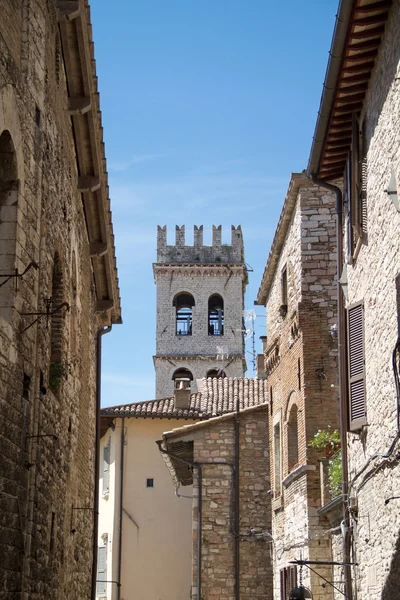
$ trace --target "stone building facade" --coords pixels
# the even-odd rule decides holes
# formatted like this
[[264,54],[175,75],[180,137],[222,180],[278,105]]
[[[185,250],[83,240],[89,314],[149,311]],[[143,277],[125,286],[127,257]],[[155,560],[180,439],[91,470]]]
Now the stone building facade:
[[120,321],[120,307],[98,94],[89,9],[87,1],[3,0],[1,7],[0,32],[0,459],[0,598],[5,599],[89,598],[93,586],[92,577],[95,498],[96,406],[99,391],[98,350],[102,328]]
[[[331,560],[330,539],[324,532],[328,529],[327,522],[317,511],[329,499],[324,488],[326,462],[322,453],[309,447],[309,443],[319,429],[339,428],[339,410],[337,388],[337,310],[335,277],[336,269],[336,255],[335,198],[331,192],[313,183],[302,173],[292,176],[257,297],[257,304],[266,306],[268,336],[264,343],[264,368],[267,378],[270,418],[269,422],[270,470],[272,494],[272,533],[274,544],[274,600],[287,600],[289,593],[299,579],[299,571],[289,562],[301,558],[311,560]],[[303,572],[304,585],[312,590],[313,599],[332,598],[330,590],[321,587],[323,581],[309,572]],[[322,567],[319,571],[325,577],[331,576],[330,567]]]
[[[200,596],[205,600],[223,600],[234,598],[237,584],[241,600],[272,600],[272,567],[273,543],[271,533],[270,483],[269,468],[267,386],[265,380],[221,379],[212,392],[218,391],[219,401],[231,399],[232,408],[229,413],[164,433],[163,438],[163,453],[176,486],[193,486],[192,553],[192,584],[190,597],[196,599]],[[238,444],[234,443],[236,435],[234,406],[239,401],[240,411],[238,417]],[[237,481],[236,448],[238,452],[239,475]],[[216,394],[213,401],[218,405]],[[208,380],[208,386],[212,385],[212,380]]]
[[[105,560],[99,565],[98,578],[109,582],[98,588],[97,597],[119,598],[118,593],[127,600],[151,597],[169,600],[184,600],[195,595],[197,584],[192,571],[197,563],[196,541],[193,537],[198,505],[196,493],[192,488],[192,474],[186,466],[171,478],[156,444],[166,430],[173,430],[173,435],[196,436],[196,460],[207,461],[203,472],[205,495],[209,497],[202,503],[204,518],[204,560],[202,576],[206,598],[229,598],[234,585],[232,570],[233,544],[231,516],[227,516],[232,509],[232,493],[233,414],[238,401],[241,413],[240,448],[240,487],[241,565],[241,585],[244,598],[257,591],[256,597],[265,598],[271,586],[268,537],[263,533],[270,530],[268,458],[268,447],[264,444],[267,434],[267,382],[249,379],[211,378],[200,382],[200,391],[192,393],[186,388],[184,402],[177,396],[102,409],[102,434],[101,443],[103,466],[101,470],[99,492],[100,520],[98,536],[99,551]],[[156,571],[149,577],[148,562],[158,565]],[[211,460],[224,461],[224,465],[210,465]],[[188,449],[185,442],[177,452]],[[250,528],[255,529],[256,536],[250,536]]]
[[[400,177],[400,111],[399,67],[400,61],[400,3],[350,1],[341,5],[332,43],[340,65],[328,64],[326,79],[330,81],[331,95],[322,93],[320,114],[331,116],[323,122],[319,117],[314,138],[325,142],[313,145],[310,156],[309,173],[328,183],[341,177],[339,186],[343,201],[338,205],[343,207],[343,256],[338,258],[338,267],[341,277],[344,308],[343,320],[347,327],[347,365],[343,377],[347,380],[342,399],[343,410],[348,416],[344,431],[348,461],[348,494],[343,498],[349,519],[350,559],[358,566],[352,566],[350,572],[350,593],[359,598],[370,597],[388,600],[399,596],[400,579],[399,452],[400,431],[399,427],[400,267],[400,218],[398,192]],[[334,159],[329,144],[334,137],[340,149]],[[356,77],[358,93],[348,89]],[[341,581],[344,574],[339,572],[336,577]],[[341,549],[341,545],[336,543],[333,550]]]
[[157,398],[170,396],[173,392],[175,378],[185,374],[190,379],[192,391],[196,391],[196,381],[205,377],[214,376],[223,369],[228,377],[242,377],[245,370],[243,318],[245,288],[247,283],[247,272],[245,263],[241,227],[232,227],[232,245],[221,244],[222,228],[213,226],[212,246],[203,245],[203,226],[194,228],[194,246],[185,246],[185,227],[176,226],[176,246],[167,245],[166,227],[158,227],[157,261],[153,266],[157,296],[156,354],[154,358]]

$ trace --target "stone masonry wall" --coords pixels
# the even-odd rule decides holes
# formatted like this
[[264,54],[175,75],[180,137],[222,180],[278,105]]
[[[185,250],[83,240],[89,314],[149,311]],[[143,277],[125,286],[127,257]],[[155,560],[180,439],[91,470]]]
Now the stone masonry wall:
[[[274,599],[280,600],[280,570],[290,566],[288,562],[301,556],[316,560],[331,560],[329,537],[325,532],[329,527],[326,520],[319,516],[317,510],[321,507],[320,452],[310,449],[308,444],[318,429],[337,428],[339,417],[337,393],[337,369],[335,261],[336,256],[335,199],[331,193],[315,185],[303,183],[299,188],[292,216],[279,256],[266,302],[268,343],[264,355],[270,393],[270,465],[273,491],[272,514],[274,545]],[[311,588],[314,598],[332,598],[331,591],[321,587],[322,580],[305,571],[303,577],[305,585]],[[287,309],[282,313],[282,272],[287,269]],[[330,569],[321,567],[321,574],[330,578]]]
[[349,305],[360,301],[364,302],[365,334],[366,399],[367,424],[360,434],[348,434],[350,480],[354,480],[350,492],[359,508],[353,511],[353,522],[357,527],[357,535],[354,544],[359,567],[352,572],[359,597],[377,597],[387,600],[397,596],[400,585],[400,523],[399,500],[392,500],[385,504],[385,499],[399,495],[400,479],[397,443],[389,460],[378,459],[372,460],[368,469],[360,476],[360,471],[375,453],[385,454],[397,435],[397,400],[392,363],[392,354],[399,335],[400,261],[400,215],[386,191],[393,171],[399,190],[400,178],[400,107],[399,70],[400,50],[398,25],[400,17],[400,4],[396,1],[392,6],[359,120],[364,123],[367,153],[366,236],[354,264],[348,266],[348,285]]
[[[263,408],[242,413],[240,417],[240,593],[242,600],[272,600],[271,540],[270,535],[271,528],[269,494],[270,484],[268,469],[268,447],[267,408]],[[203,465],[203,501],[202,560],[202,600],[233,600],[235,586],[232,488],[232,468],[225,464]],[[234,458],[234,427],[233,418],[211,423],[197,432],[194,442],[194,460],[209,463],[224,461],[232,465]],[[193,532],[193,575],[192,598],[197,598],[197,508],[198,490],[196,477],[194,477]]]
[[[240,266],[234,269],[227,266],[216,266],[204,267],[193,265],[193,267],[182,266],[169,269],[155,267],[157,290],[157,318],[156,341],[156,397],[170,396],[173,392],[172,375],[169,368],[175,364],[177,368],[183,365],[185,357],[190,357],[190,369],[196,378],[204,378],[209,368],[225,368],[230,362],[229,377],[242,377],[244,373],[243,363],[244,359],[243,324],[245,268]],[[174,297],[181,292],[191,293],[194,299],[192,335],[176,335],[176,309],[173,305]],[[220,294],[224,302],[224,335],[209,335],[208,324],[208,299],[213,294]],[[160,371],[159,366],[161,362],[158,357],[167,357],[173,364],[169,364]]]
[[191,392],[199,392],[197,383],[204,378],[209,370],[218,370],[223,369],[228,378],[243,377],[243,361],[242,356],[218,358],[214,355],[214,357],[185,357],[176,359],[175,357],[154,357],[154,362],[156,373],[156,397],[159,398],[172,396],[174,392],[173,387],[173,375],[177,368],[186,368],[193,374],[193,381],[191,385]]
[[[20,274],[34,261],[38,267],[32,266],[23,278],[11,280],[0,288],[0,599],[5,600],[67,598],[71,600],[90,597],[93,525],[93,511],[72,511],[72,506],[93,508],[95,419],[95,361],[97,325],[94,311],[95,293],[82,201],[78,189],[74,143],[67,106],[68,93],[60,60],[56,5],[52,0],[2,1],[0,25],[0,137],[1,166],[0,173],[0,274],[12,273],[16,267]],[[46,311],[45,299],[51,297],[55,288],[53,271],[56,257],[59,265],[57,297],[71,305],[70,310],[62,309],[56,319],[43,317],[31,326],[37,316],[25,314]],[[52,348],[57,348],[64,370],[56,383],[51,383]],[[76,532],[71,533],[72,519]]]

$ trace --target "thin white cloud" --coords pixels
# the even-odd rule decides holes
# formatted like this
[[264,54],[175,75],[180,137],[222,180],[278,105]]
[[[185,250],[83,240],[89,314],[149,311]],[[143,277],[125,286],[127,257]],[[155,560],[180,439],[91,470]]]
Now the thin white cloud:
[[129,159],[125,161],[110,163],[108,164],[108,168],[110,171],[121,172],[125,171],[135,164],[142,163],[150,161],[159,159],[160,158],[164,158],[169,155],[163,154],[145,154],[141,155],[134,155]]

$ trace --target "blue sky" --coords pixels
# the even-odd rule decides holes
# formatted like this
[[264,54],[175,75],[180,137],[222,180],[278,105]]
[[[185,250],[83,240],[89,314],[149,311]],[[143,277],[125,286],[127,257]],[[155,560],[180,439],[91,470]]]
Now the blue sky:
[[[155,288],[151,266],[156,258],[156,225],[167,225],[169,243],[173,243],[175,224],[186,225],[188,243],[192,243],[193,224],[204,225],[205,243],[211,243],[211,225],[223,225],[223,242],[229,242],[231,224],[242,224],[246,261],[252,268],[246,296],[246,308],[253,306],[291,173],[306,167],[320,99],[337,7],[337,0],[288,0],[284,3],[268,0],[118,0],[110,10],[110,0],[92,0],[91,9],[114,227],[124,323],[103,338],[102,402],[104,406],[154,398],[154,373],[152,357],[155,351]],[[256,339],[265,333],[264,308],[256,306]]]

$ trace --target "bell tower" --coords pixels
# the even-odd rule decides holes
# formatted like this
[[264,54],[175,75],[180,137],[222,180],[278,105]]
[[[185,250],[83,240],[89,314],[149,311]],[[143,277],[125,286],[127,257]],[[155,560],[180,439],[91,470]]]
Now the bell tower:
[[223,376],[234,377],[243,377],[246,366],[245,362],[243,317],[245,288],[247,283],[247,271],[245,263],[241,226],[231,228],[231,244],[221,244],[222,234],[221,226],[212,228],[212,245],[203,245],[203,226],[194,227],[194,246],[185,245],[185,225],[176,227],[175,246],[167,245],[167,228],[158,226],[157,251],[157,262],[152,265],[157,291],[156,353],[154,359],[157,398],[173,396],[175,387],[186,388],[190,386],[191,391],[197,392],[197,380],[207,377]]

